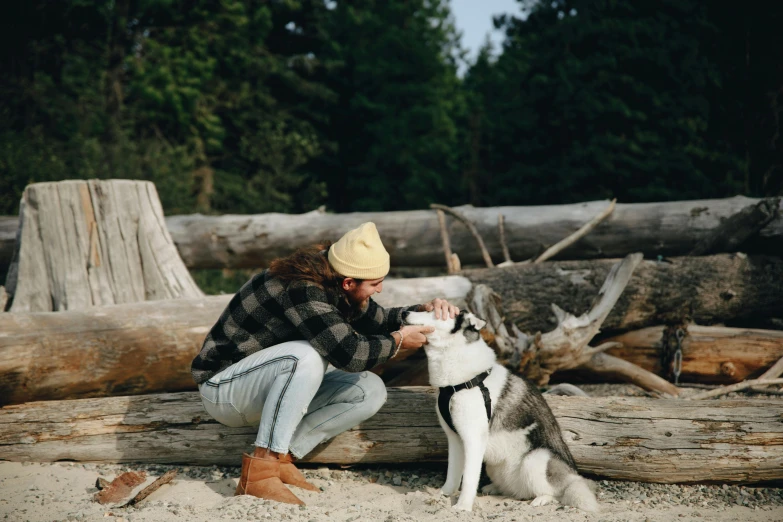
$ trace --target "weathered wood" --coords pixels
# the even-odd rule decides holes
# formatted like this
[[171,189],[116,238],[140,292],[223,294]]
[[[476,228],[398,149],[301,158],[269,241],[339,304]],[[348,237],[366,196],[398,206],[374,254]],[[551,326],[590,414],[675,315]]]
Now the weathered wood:
[[779,215],[781,198],[768,198],[746,207],[735,214],[727,218],[716,228],[699,241],[689,255],[702,255],[734,251],[748,239],[756,234]]
[[151,182],[123,180],[77,180],[51,183],[36,183],[26,187],[21,203],[19,244],[9,272],[6,288],[11,296],[10,312],[75,310],[95,306],[184,297],[199,297],[203,295],[180,258],[167,229],[156,190]]
[[[713,256],[672,258],[661,261],[645,260],[636,269],[629,283],[603,324],[603,331],[638,329],[663,324],[690,322],[708,325],[733,320],[778,316],[783,308],[783,259],[775,257],[722,254]],[[575,314],[587,311],[616,260],[591,260],[587,261],[563,261],[538,264],[524,264],[486,269],[464,270],[462,274],[475,284],[484,284],[500,295],[507,318],[527,333],[548,332],[556,326],[556,319],[549,306],[555,302]]]
[[594,376],[618,379],[622,381],[634,384],[645,390],[652,391],[668,396],[679,397],[679,389],[675,386],[657,375],[629,362],[600,351],[593,355],[590,360],[583,364],[578,368],[587,370]]
[[[430,208],[443,212],[446,212],[461,222],[466,226],[476,241],[481,252],[485,265],[490,268],[494,266],[494,264],[481,236],[471,221],[469,220],[458,211],[447,206],[436,204],[430,204]],[[441,226],[441,230],[443,231],[444,226]]]
[[10,313],[0,314],[0,404],[11,404],[29,401],[187,390],[196,389],[190,373],[190,364],[209,330],[227,304],[231,296],[211,296],[203,298],[134,303],[73,311],[25,314]]
[[[546,396],[581,472],[603,478],[669,483],[714,482],[751,483],[783,479],[783,400],[723,400],[704,402],[639,398],[595,398]],[[214,421],[204,411],[197,392],[30,403],[0,408],[0,459],[16,461],[66,461],[176,463],[196,465],[239,465],[241,453],[251,448],[256,432],[255,427],[227,428]],[[434,406],[436,390],[428,387],[389,388],[389,398],[379,413],[361,425],[316,448],[304,461],[313,463],[368,464],[445,461],[447,453],[446,437],[437,423]]]
[[17,235],[19,227],[19,220],[18,216],[0,216],[0,283],[5,282],[8,270],[14,254],[14,249],[17,242]]
[[[254,216],[229,215],[217,217],[195,215],[170,217],[167,224],[187,265],[194,268],[249,267],[266,266],[270,261],[299,247],[325,239],[334,239],[365,221],[375,221],[395,266],[441,266],[442,252],[436,215],[431,211],[416,211],[373,213],[329,214],[314,212],[300,215],[266,214]],[[571,259],[625,256],[629,252],[641,251],[648,257],[659,255],[670,256],[688,253],[698,241],[720,224],[721,220],[758,201],[750,198],[737,197],[728,199],[642,204],[618,204],[612,215],[588,236],[562,253],[561,257]],[[608,200],[567,205],[479,208],[468,206],[454,207],[475,225],[493,259],[502,261],[502,252],[496,216],[503,213],[510,254],[515,259],[526,259],[536,256],[576,230],[605,208]],[[459,223],[451,222],[449,228],[452,249],[458,254],[463,265],[484,263],[469,231]],[[742,247],[749,252],[780,252],[783,235],[783,218],[778,217],[760,232],[760,236]]]
[[[196,304],[160,301],[87,310],[58,318],[53,314],[0,314],[0,399],[7,403],[29,400],[190,389],[189,366],[207,331],[216,320],[230,295],[197,301],[210,309],[199,310]],[[701,257],[702,266],[690,270],[691,259],[676,259],[666,263],[643,261],[602,325],[605,330],[657,324],[692,310],[703,323],[705,318],[720,321],[737,316],[780,310],[783,293],[779,288],[783,279],[783,261],[769,258],[746,258],[734,255]],[[507,317],[515,320],[529,332],[552,330],[550,302],[568,303],[574,312],[586,311],[609,271],[610,261],[597,260],[589,262],[558,262],[494,269],[468,273],[468,277],[486,281],[488,273],[495,278],[489,284],[502,298]],[[463,306],[472,283],[463,276],[446,276],[433,278],[388,280],[377,300],[385,306],[399,306],[424,302],[436,297],[444,297]],[[170,357],[167,371],[178,375],[152,375],[140,361],[163,356]],[[79,361],[89,361],[97,369],[87,379]],[[161,372],[165,368],[149,363]],[[685,265],[685,274],[677,273]],[[186,335],[177,332],[199,332]]]
[[[680,381],[725,384],[739,382],[746,379],[760,377],[763,372],[783,356],[783,332],[767,330],[732,328],[709,326],[688,325],[683,327],[685,335],[681,342],[683,355]],[[676,342],[673,329],[657,326],[630,332],[608,338],[606,342],[619,342],[621,346],[609,349],[607,353],[630,362],[663,377],[671,378],[671,364],[664,365],[664,361],[669,361]]]
[[568,248],[586,235],[595,228],[611,214],[616,206],[616,198],[613,198],[607,208],[572,234],[550,247],[533,261],[535,263],[542,263],[554,257],[562,251]]
[[[187,390],[196,389],[190,374],[190,362],[198,352],[208,331],[216,321],[232,296],[224,295],[192,299],[152,301],[101,307],[73,311],[23,314],[11,313],[0,314],[0,405],[29,401]],[[375,296],[383,306],[401,306],[422,303],[439,296],[458,303],[470,289],[470,282],[459,276],[392,280],[385,281],[383,293]]]
[[[289,253],[294,249],[327,239],[336,240],[340,235],[366,221],[375,221],[395,266],[442,266],[443,255],[436,215],[431,210],[376,213],[326,214],[318,211],[297,215],[276,214],[205,216],[197,214],[167,217],[166,223],[186,265],[191,268],[255,268],[267,266],[272,259]],[[559,254],[559,259],[582,259],[624,256],[630,252],[642,252],[648,257],[685,255],[724,220],[760,200],[738,196],[734,198],[658,203],[618,204],[610,217],[586,237]],[[468,206],[454,207],[475,225],[493,259],[504,260],[497,222],[498,215],[503,214],[510,255],[517,260],[533,258],[578,229],[605,208],[609,201],[595,201],[568,205],[479,208]],[[741,247],[746,252],[778,254],[782,252],[783,219],[780,214]],[[448,225],[452,246],[464,265],[483,264],[481,252],[475,248],[475,241],[462,224],[453,222]],[[4,256],[10,258],[15,218],[0,218],[0,267]]]
[[734,392],[756,387],[760,388],[769,385],[783,385],[783,379],[752,379],[749,380],[720,387],[716,389],[704,391],[688,397],[689,400],[701,400],[713,398],[728,394]]

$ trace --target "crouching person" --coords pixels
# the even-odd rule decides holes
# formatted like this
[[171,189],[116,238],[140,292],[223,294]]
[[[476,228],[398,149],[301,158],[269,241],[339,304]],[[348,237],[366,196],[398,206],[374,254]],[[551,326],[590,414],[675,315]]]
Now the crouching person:
[[386,388],[379,376],[366,371],[393,358],[401,350],[417,350],[426,342],[425,333],[432,332],[432,327],[400,325],[403,310],[434,310],[443,320],[459,311],[443,299],[412,307],[383,309],[370,296],[382,291],[384,278],[389,270],[389,257],[373,223],[365,223],[330,245],[314,245],[272,262],[268,269],[252,277],[234,296],[206,338],[201,350],[190,367],[208,414],[229,427],[258,426],[254,453],[242,455],[242,470],[236,494],[246,494],[265,499],[294,504],[304,504],[287,486],[317,491],[294,465],[293,458],[303,458],[317,445],[353,427],[375,414],[386,401]]

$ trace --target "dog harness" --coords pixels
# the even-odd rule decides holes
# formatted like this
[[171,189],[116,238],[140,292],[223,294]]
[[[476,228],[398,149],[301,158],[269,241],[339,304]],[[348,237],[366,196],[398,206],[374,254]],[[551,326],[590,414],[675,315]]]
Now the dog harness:
[[491,368],[466,382],[455,386],[447,386],[439,388],[438,403],[438,408],[441,415],[451,430],[458,433],[454,425],[450,411],[450,402],[454,394],[460,391],[477,387],[481,390],[485,406],[488,422],[491,418],[491,397],[488,389],[484,384],[484,380],[490,375]]

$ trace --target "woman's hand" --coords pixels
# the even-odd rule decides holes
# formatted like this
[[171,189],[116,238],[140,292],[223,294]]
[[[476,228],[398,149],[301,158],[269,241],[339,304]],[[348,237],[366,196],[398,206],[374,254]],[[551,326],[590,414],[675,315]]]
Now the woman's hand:
[[444,320],[456,317],[459,313],[459,308],[451,304],[444,299],[436,298],[430,302],[419,306],[419,311],[434,311],[435,318]]

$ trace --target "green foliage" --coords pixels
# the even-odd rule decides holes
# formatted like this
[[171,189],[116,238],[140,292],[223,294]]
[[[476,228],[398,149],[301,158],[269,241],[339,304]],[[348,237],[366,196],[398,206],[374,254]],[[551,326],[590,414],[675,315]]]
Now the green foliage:
[[0,81],[0,214],[16,213],[22,189],[29,183],[74,178],[128,178],[154,181],[167,214],[301,212],[323,205],[340,212],[426,208],[429,203],[490,205],[556,203],[615,197],[625,202],[732,196],[740,192],[754,196],[779,194],[783,189],[780,138],[783,74],[779,33],[783,4],[758,9],[740,5],[668,0],[520,0],[528,17],[500,16],[495,24],[507,34],[501,50],[484,49],[462,79],[455,73],[462,52],[447,0],[139,0],[46,2],[39,0],[15,5],[14,25],[0,35],[0,58],[5,66]]
[[320,204],[324,198],[324,186],[301,169],[322,147],[309,119],[294,112],[302,100],[326,98],[330,92],[317,86],[292,93],[290,84],[307,87],[309,82],[289,63],[292,54],[272,54],[266,40],[272,30],[274,10],[287,11],[286,6],[257,0],[110,2],[83,0],[75,2],[49,2],[24,8],[15,34],[7,36],[19,51],[9,59],[15,66],[0,82],[2,97],[0,132],[0,214],[16,212],[20,192],[27,183],[72,178],[122,178],[147,179],[155,182],[167,213],[297,211],[304,205]]
[[536,4],[526,21],[507,17],[498,20],[508,36],[502,54],[493,65],[481,57],[464,82],[479,107],[481,127],[469,136],[481,135],[481,143],[473,145],[472,175],[480,186],[477,204],[555,203],[614,197],[624,201],[655,201],[732,195],[742,188],[736,183],[744,162],[709,143],[710,106],[703,93],[715,88],[720,72],[717,65],[702,51],[702,40],[715,37],[703,3],[675,1],[642,2],[560,0]]
[[456,75],[455,54],[458,50],[456,34],[447,4],[444,0],[383,1],[359,0],[338,3],[327,19],[326,30],[330,38],[316,54],[333,68],[320,73],[324,83],[337,95],[337,102],[329,108],[329,116],[321,130],[336,146],[327,150],[313,163],[313,167],[329,188],[329,206],[338,211],[367,211],[426,207],[430,202],[447,200],[454,190],[450,182],[458,174],[456,116],[462,109],[462,97]]

